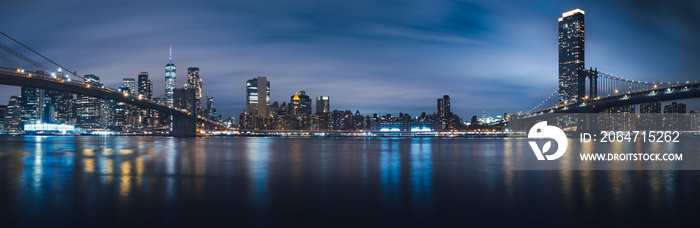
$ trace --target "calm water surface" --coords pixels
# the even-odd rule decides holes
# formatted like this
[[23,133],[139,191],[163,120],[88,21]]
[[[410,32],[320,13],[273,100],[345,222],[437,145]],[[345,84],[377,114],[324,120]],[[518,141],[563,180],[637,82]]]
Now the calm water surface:
[[[522,138],[499,139],[277,138],[201,138],[56,136],[0,136],[0,227],[30,226],[37,227],[100,227],[123,226],[141,227],[270,226],[294,227],[313,226],[335,227],[342,226],[517,226],[546,225],[563,227],[637,225],[653,226],[696,225],[700,220],[700,171],[525,171],[508,169],[509,164],[524,156],[533,157]],[[700,148],[699,140],[683,140],[685,147]]]

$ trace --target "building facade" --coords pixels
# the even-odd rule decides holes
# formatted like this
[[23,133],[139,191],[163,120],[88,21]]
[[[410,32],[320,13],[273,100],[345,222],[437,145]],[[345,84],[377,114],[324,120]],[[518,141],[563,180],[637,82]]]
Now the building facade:
[[26,87],[22,86],[21,89],[20,103],[21,113],[21,120],[22,124],[32,124],[36,123],[40,121],[39,98],[40,94],[40,90],[36,88],[30,87]]
[[195,107],[197,111],[197,113],[202,113],[202,81],[199,73],[200,69],[197,67],[189,67],[188,70],[188,80],[187,84],[184,88],[191,90],[195,93]]
[[4,131],[10,133],[17,133],[22,130],[21,113],[20,98],[16,96],[11,96],[3,117],[4,119],[3,123],[4,127]]
[[174,90],[176,86],[176,67],[172,62],[172,46],[170,49],[169,62],[165,67],[165,103],[170,106],[173,106],[173,100]]
[[251,115],[255,115],[264,117],[268,117],[270,114],[269,105],[270,107],[270,83],[266,77],[256,77],[258,78],[251,79],[246,82],[246,113]]
[[318,96],[316,102],[316,114],[329,113],[330,111],[330,98],[327,96]]
[[[77,118],[76,125],[82,128],[89,129],[100,128],[100,112],[101,106],[99,101],[97,98],[83,95],[78,95],[76,106]],[[84,82],[93,85],[97,86],[101,86],[99,77],[91,74],[87,74],[89,75],[84,75]]]
[[136,83],[134,78],[123,78],[122,85],[122,87],[128,88],[128,93],[132,94],[137,95],[138,91],[136,88]]
[[146,99],[148,99],[152,98],[152,84],[149,78],[148,72],[140,72],[138,76],[138,89],[139,95]]
[[584,16],[585,12],[579,9],[576,9],[562,14],[562,17],[558,19],[558,23],[559,31],[558,35],[559,63],[558,88],[559,96],[559,104],[563,104],[576,103],[585,93],[585,81],[584,77],[585,63],[585,42]]

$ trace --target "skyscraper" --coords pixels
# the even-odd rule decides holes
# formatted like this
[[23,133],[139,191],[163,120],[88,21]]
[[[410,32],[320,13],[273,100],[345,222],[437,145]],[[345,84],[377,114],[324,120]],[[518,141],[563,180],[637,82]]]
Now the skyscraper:
[[298,92],[295,92],[295,94],[291,96],[289,106],[289,113],[293,116],[299,116],[301,113],[301,100],[298,94]]
[[445,95],[441,98],[437,99],[437,108],[438,114],[436,122],[437,127],[436,125],[435,129],[442,130],[446,130],[451,128],[452,117],[451,108],[451,103],[449,95]]
[[18,132],[22,130],[21,121],[21,110],[20,101],[19,97],[15,96],[11,96],[8,103],[7,108],[4,114],[4,132]]
[[447,116],[451,115],[450,101],[450,97],[448,95],[444,95],[443,98],[438,99],[437,102],[437,106],[438,116],[442,118],[449,117]]
[[197,111],[197,113],[201,113],[202,111],[202,81],[199,74],[199,68],[197,67],[189,67],[188,70],[188,82],[186,86],[186,88],[194,91],[195,95],[195,107]]
[[310,98],[303,89],[302,91],[299,91],[299,97],[301,101],[300,106],[300,114],[303,115],[311,115],[312,111],[312,102]]
[[116,104],[114,100],[104,99],[100,99],[100,112],[99,116],[100,116],[99,120],[100,126],[104,127],[111,126],[118,126],[115,122],[115,110]]
[[173,106],[173,95],[176,84],[176,67],[172,62],[172,47],[170,47],[169,63],[165,65],[165,103],[170,106]]
[[54,118],[57,123],[71,124],[75,124],[75,102],[73,94],[63,92],[53,91],[47,91],[47,96],[51,99],[51,103],[55,110],[55,114]]
[[270,101],[270,82],[264,77],[256,77],[258,78],[251,79],[246,82],[246,112],[252,115],[256,115],[266,117],[270,115],[269,109]]
[[559,35],[558,33],[559,61],[559,71],[558,80],[559,104],[575,103],[579,101],[581,95],[585,94],[585,79],[582,71],[585,69],[584,59],[585,61],[584,24],[584,16],[585,12],[579,9],[575,9],[562,14],[562,17],[558,19]]
[[310,98],[303,90],[298,92],[297,93],[296,91],[294,95],[290,97],[289,110],[292,115],[296,116],[307,115],[311,115],[311,105],[312,103]]
[[205,111],[209,119],[214,121],[218,121],[218,115],[216,111],[216,108],[214,108],[214,98],[212,97],[207,97],[207,102]]
[[122,87],[128,88],[128,93],[130,93],[136,95],[138,94],[138,90],[136,90],[136,84],[134,78],[123,78],[123,82]]
[[138,94],[144,98],[149,99],[152,97],[152,87],[150,81],[148,77],[148,72],[140,72],[138,76]]
[[[76,103],[77,113],[77,121],[76,125],[83,128],[96,128],[100,126],[100,103],[97,98],[83,95],[79,95]],[[90,84],[97,86],[100,86],[100,77],[90,74],[87,75],[84,75],[84,82]]]
[[[122,127],[124,128],[129,127],[129,109],[128,105],[124,102],[117,102],[114,106],[114,126],[118,127]],[[119,88],[119,92],[123,92],[130,93],[128,87],[123,86]]]
[[684,130],[688,128],[688,122],[685,113],[687,113],[686,104],[677,102],[673,102],[670,104],[664,106],[664,114],[665,120],[664,126],[666,129],[679,130],[679,129]]
[[26,124],[37,123],[40,119],[39,106],[39,102],[40,90],[36,88],[23,86],[21,89],[20,103],[21,111],[21,120],[22,124]]
[[318,96],[316,102],[316,114],[329,113],[330,111],[330,101],[328,96]]

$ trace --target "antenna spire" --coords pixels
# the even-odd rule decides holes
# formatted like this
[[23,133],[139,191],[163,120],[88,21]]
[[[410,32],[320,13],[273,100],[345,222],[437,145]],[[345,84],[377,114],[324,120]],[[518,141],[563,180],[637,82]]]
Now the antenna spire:
[[169,55],[169,60],[171,64],[172,62],[172,46],[170,46]]

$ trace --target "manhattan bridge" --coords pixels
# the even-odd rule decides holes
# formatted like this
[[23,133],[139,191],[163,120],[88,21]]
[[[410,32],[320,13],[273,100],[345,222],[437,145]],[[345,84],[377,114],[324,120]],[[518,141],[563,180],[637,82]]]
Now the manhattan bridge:
[[83,77],[65,67],[50,59],[5,33],[0,32],[0,84],[35,88],[82,95],[124,103],[148,110],[154,110],[172,118],[172,126],[171,131],[174,136],[188,137],[195,136],[199,130],[208,129],[224,129],[225,127],[220,123],[213,121],[198,114],[194,104],[189,105],[189,110],[171,106],[163,102],[147,98],[115,89],[90,83]]

